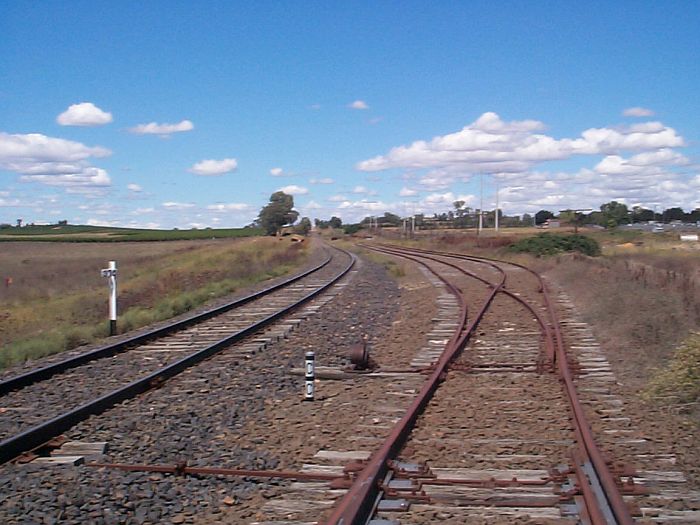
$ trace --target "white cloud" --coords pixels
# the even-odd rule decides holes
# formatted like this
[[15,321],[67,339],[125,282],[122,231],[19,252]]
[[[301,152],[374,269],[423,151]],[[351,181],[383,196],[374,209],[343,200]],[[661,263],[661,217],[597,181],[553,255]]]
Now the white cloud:
[[328,202],[343,202],[347,200],[348,200],[346,196],[338,194],[327,198]]
[[642,151],[683,146],[685,141],[672,129],[658,122],[650,122],[616,128],[594,128],[586,130],[577,138],[556,139],[538,132],[544,129],[544,123],[532,120],[505,122],[495,113],[485,113],[458,132],[434,138],[430,141],[416,141],[409,145],[392,148],[388,153],[358,163],[357,168],[362,171],[377,171],[395,168],[422,169],[432,168],[451,173],[475,172],[480,173],[523,173],[536,164],[548,161],[561,160],[577,155],[615,154],[621,151],[630,150]]
[[69,193],[92,194],[102,194],[104,189],[111,185],[111,180],[107,172],[103,169],[92,167],[85,167],[81,172],[69,174],[31,175],[22,175],[19,179],[23,182],[36,182],[50,186],[61,187],[65,188]]
[[216,176],[235,171],[237,167],[237,160],[233,158],[226,158],[221,160],[215,160],[211,159],[203,160],[193,165],[188,171],[197,175],[204,176]]
[[653,116],[654,112],[650,109],[645,108],[641,107],[631,107],[626,109],[622,112],[623,116],[634,117],[646,117]]
[[195,207],[195,204],[189,203],[184,203],[176,202],[168,201],[170,202],[165,202],[161,204],[162,207],[171,210],[183,210],[193,208]]
[[84,102],[77,104],[73,104],[56,118],[57,123],[63,126],[99,126],[107,124],[113,121],[112,114],[104,111],[90,102]]
[[334,179],[326,177],[327,178],[322,178],[318,179],[314,178],[310,179],[309,182],[311,184],[321,184],[325,185],[332,184],[334,183]]
[[236,211],[246,211],[250,209],[250,205],[243,203],[219,203],[215,204],[209,205],[206,208],[209,210],[220,213]]
[[355,100],[348,106],[349,108],[359,110],[365,110],[370,109],[368,105],[365,101],[361,100]]
[[144,208],[137,208],[131,212],[129,213],[132,215],[137,215],[135,216],[142,215],[146,215],[155,212],[155,208],[151,207],[148,207]]
[[47,185],[62,187],[83,193],[89,193],[91,188],[95,190],[104,188],[110,185],[110,178],[105,170],[91,166],[88,160],[92,157],[98,158],[110,155],[111,151],[100,146],[90,147],[78,142],[36,134],[9,134],[0,132],[0,168],[21,174],[20,182],[36,182]]
[[271,169],[270,170],[270,175],[277,177],[279,176],[283,176],[284,174],[284,172],[282,168],[276,167]]
[[360,185],[358,185],[353,188],[352,193],[356,194],[377,195],[377,191],[369,189],[367,187]]
[[142,187],[140,185],[131,183],[127,185],[127,189],[132,192],[139,192],[143,191]]
[[370,201],[363,199],[359,201],[345,201],[339,205],[339,209],[351,209],[375,212],[380,212],[389,211],[395,207],[394,205],[390,205],[386,203],[379,201]]
[[309,190],[307,188],[296,185],[289,185],[278,189],[277,191],[281,191],[287,194],[292,195],[303,195],[307,194]]
[[0,167],[13,171],[24,172],[25,167],[41,164],[73,163],[86,160],[90,157],[105,157],[110,155],[111,151],[100,146],[90,147],[78,142],[57,138],[50,137],[40,134],[8,134],[0,131]]
[[402,197],[415,196],[418,192],[415,190],[405,187],[404,187],[399,191],[399,196]]
[[147,134],[159,135],[164,137],[174,133],[190,131],[194,129],[193,123],[189,120],[183,120],[176,124],[163,123],[161,124],[154,122],[146,124],[140,124],[128,130],[132,133],[142,135]]
[[22,206],[22,204],[19,200],[15,199],[9,199],[3,198],[8,195],[3,195],[5,196],[0,196],[0,207],[18,207]]

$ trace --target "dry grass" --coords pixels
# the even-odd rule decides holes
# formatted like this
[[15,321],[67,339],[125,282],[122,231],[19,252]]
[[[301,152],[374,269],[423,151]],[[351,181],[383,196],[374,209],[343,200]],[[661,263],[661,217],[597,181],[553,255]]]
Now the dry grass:
[[[305,259],[306,247],[266,238],[236,240],[119,244],[4,243],[0,256],[0,300],[4,306],[0,319],[0,368],[16,362],[62,351],[104,336],[107,331],[107,284],[98,271],[107,266],[107,260],[116,260],[119,268],[118,285],[119,325],[122,332],[183,313],[212,299],[257,282],[286,273]],[[5,286],[5,277],[12,277],[12,285]]]
[[619,349],[623,355],[633,355],[635,372],[646,399],[663,403],[676,402],[683,404],[698,402],[697,373],[700,368],[700,356],[698,336],[693,334],[700,326],[700,260],[698,256],[635,254],[596,259],[581,257],[561,257],[549,270],[549,274],[574,295],[586,321],[593,325],[603,345],[610,349]]

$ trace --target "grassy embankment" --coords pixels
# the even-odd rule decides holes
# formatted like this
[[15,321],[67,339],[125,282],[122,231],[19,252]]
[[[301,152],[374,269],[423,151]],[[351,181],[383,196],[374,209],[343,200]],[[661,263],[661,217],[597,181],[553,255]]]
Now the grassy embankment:
[[[302,264],[306,258],[307,247],[269,238],[217,241],[181,241],[162,243],[0,243],[0,302],[4,305],[0,317],[0,368],[19,362],[63,351],[104,337],[108,334],[107,311],[107,284],[98,271],[107,266],[107,260],[117,260],[119,274],[118,279],[119,331],[123,332],[184,313],[212,299],[265,280],[285,274]],[[13,282],[8,286],[4,280],[10,276]]]

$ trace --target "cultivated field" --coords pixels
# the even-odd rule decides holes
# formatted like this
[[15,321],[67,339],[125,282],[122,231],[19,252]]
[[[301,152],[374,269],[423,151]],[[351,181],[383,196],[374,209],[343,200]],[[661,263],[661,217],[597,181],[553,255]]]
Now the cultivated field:
[[71,243],[9,242],[0,244],[0,302],[3,306],[0,316],[0,367],[19,361],[62,351],[107,335],[107,282],[100,274],[100,269],[106,268],[110,260],[118,261],[118,279],[119,331],[125,331],[183,313],[211,299],[264,280],[284,274],[304,262],[306,254],[305,246],[269,238],[123,243]]

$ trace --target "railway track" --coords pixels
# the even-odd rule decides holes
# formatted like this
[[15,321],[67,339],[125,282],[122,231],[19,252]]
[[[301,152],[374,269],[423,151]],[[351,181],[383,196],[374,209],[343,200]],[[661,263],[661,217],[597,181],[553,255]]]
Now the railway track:
[[[40,446],[77,423],[116,404],[157,386],[191,366],[234,344],[259,346],[256,334],[315,297],[343,277],[354,265],[354,255],[333,248],[324,257],[321,263],[302,273],[275,285],[217,308],[113,345],[106,346],[3,381],[0,385],[0,464]],[[292,326],[298,324],[299,320],[291,320]],[[282,330],[291,328],[287,323]]]
[[[137,523],[245,523],[257,525],[480,523],[628,523],[638,516],[653,522],[694,523],[700,518],[693,505],[700,504],[700,495],[684,492],[677,473],[658,467],[653,452],[652,442],[621,456],[614,444],[632,448],[641,444],[620,411],[619,400],[608,394],[609,372],[583,326],[573,317],[570,305],[558,295],[561,323],[554,315],[554,300],[545,301],[540,279],[523,267],[471,257],[375,245],[375,249],[400,260],[413,261],[423,274],[419,288],[437,290],[432,320],[423,324],[409,312],[393,322],[392,337],[399,341],[388,354],[373,354],[380,366],[373,371],[353,372],[341,367],[346,346],[361,336],[357,317],[375,318],[386,305],[362,276],[364,262],[354,268],[352,289],[344,282],[333,288],[347,290],[332,303],[326,293],[301,311],[310,309],[316,321],[275,344],[273,327],[258,339],[213,356],[205,365],[191,368],[163,386],[71,428],[65,435],[79,445],[109,443],[110,451],[86,454],[86,465],[62,471],[58,478],[79,486],[71,497],[67,523],[81,523],[95,515],[96,524],[132,519]],[[8,466],[0,475],[0,493],[7,487],[8,503],[0,506],[0,517],[19,524],[26,509],[50,506],[61,520],[63,488],[52,485],[55,473],[34,463]],[[585,417],[594,417],[591,406],[606,420],[592,419],[596,439],[630,465],[640,459],[645,469],[635,473],[605,460],[624,509],[635,509],[619,518],[586,446],[561,370],[568,371],[584,402]],[[289,367],[308,349],[316,349],[322,363],[316,403],[301,403],[301,378],[289,375]],[[53,486],[45,502],[36,503],[34,486]],[[569,347],[570,367],[562,356],[565,339]],[[266,343],[274,344],[262,353],[254,351]],[[412,336],[399,339],[402,328]]]
[[[541,279],[525,267],[487,259],[382,246],[366,247],[425,265],[453,297],[442,296],[438,323],[428,337],[428,345],[410,362],[414,372],[420,371],[429,378],[404,370],[391,375],[386,396],[411,396],[411,402],[393,403],[396,416],[376,449],[347,451],[320,451],[315,462],[304,466],[306,472],[330,472],[350,478],[347,493],[322,484],[296,483],[281,502],[266,505],[271,517],[255,525],[316,523],[308,511],[323,512],[323,525],[359,524],[382,525],[433,523],[634,523],[633,514],[661,522],[695,522],[697,511],[673,511],[672,498],[681,494],[671,486],[661,490],[648,482],[677,480],[678,473],[657,471],[637,473],[604,457],[596,442],[611,435],[594,435],[576,388],[581,384],[587,403],[600,386],[580,383],[581,368],[568,357],[554,306]],[[584,366],[590,367],[599,358],[583,355]],[[697,500],[697,494],[685,493],[686,501]],[[284,512],[295,519],[278,520]],[[349,459],[362,461],[348,464]]]

